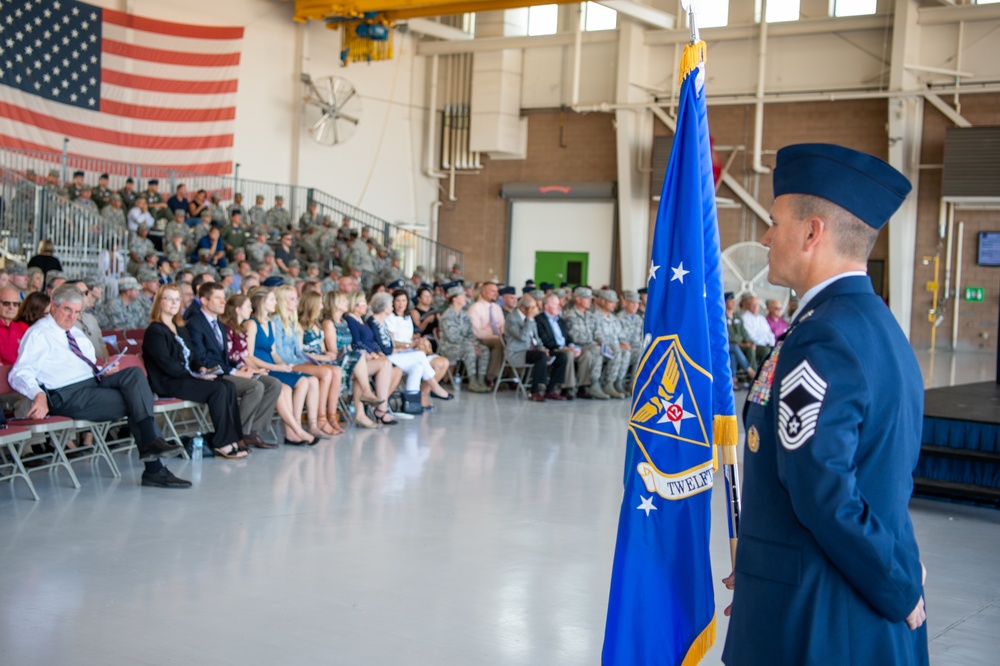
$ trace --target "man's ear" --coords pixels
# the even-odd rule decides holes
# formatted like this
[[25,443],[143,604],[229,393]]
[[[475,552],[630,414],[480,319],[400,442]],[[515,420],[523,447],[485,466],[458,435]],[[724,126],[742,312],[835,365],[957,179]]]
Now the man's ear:
[[804,249],[809,250],[815,249],[821,238],[826,232],[826,225],[824,221],[817,216],[813,216],[804,222]]

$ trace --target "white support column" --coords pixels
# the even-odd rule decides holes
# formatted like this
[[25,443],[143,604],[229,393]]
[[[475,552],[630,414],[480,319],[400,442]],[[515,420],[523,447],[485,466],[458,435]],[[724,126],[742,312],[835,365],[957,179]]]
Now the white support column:
[[[910,335],[913,303],[915,256],[919,187],[919,172],[918,167],[922,135],[923,99],[918,96],[890,98],[888,106],[889,162],[912,182],[913,190],[902,206],[889,222],[889,307],[906,336]],[[918,23],[919,2],[915,0],[896,0],[894,17],[890,80],[890,90],[896,92],[916,90],[920,83],[905,66],[907,62],[917,62],[920,42],[920,29]]]
[[[638,170],[638,155],[649,154],[652,144],[652,132],[641,133],[641,128],[652,128],[651,119],[640,123],[640,114],[650,114],[645,108],[615,110],[619,229],[618,240],[622,282],[620,288],[635,289],[645,286],[649,243],[650,200],[650,176]],[[632,20],[619,16],[619,39],[616,96],[616,103],[631,103],[644,101],[645,93],[630,85],[630,81],[646,81],[645,70],[649,51],[644,45],[644,30]]]

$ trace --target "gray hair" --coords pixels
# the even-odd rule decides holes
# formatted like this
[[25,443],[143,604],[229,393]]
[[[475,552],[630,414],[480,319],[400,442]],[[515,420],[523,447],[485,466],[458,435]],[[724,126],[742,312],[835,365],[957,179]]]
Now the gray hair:
[[54,290],[51,296],[51,302],[55,305],[62,305],[68,303],[85,303],[85,295],[79,290],[75,284],[63,284]]
[[383,291],[372,296],[369,306],[372,314],[376,315],[388,310],[391,310],[393,299],[391,295]]
[[812,195],[796,194],[792,203],[796,217],[802,221],[814,216],[821,218],[828,226],[831,232],[834,247],[841,256],[861,262],[867,261],[876,242],[879,232],[842,207],[826,199]]

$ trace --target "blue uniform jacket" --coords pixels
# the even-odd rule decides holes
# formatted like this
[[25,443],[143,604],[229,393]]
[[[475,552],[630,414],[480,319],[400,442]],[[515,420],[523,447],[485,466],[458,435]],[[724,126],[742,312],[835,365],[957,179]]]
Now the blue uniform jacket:
[[928,664],[926,625],[912,632],[904,622],[923,593],[918,549],[908,509],[921,438],[923,398],[922,378],[910,345],[865,275],[837,279],[815,297],[760,369],[744,410],[747,441],[744,457],[743,511],[736,558],[733,608],[722,659],[729,666],[759,665],[763,666]]

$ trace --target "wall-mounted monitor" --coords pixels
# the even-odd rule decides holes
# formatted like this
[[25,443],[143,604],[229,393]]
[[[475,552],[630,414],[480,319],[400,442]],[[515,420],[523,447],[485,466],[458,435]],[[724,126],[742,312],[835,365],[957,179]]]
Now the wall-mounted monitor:
[[1000,266],[1000,232],[980,232],[978,235],[978,253],[977,264],[983,266]]

